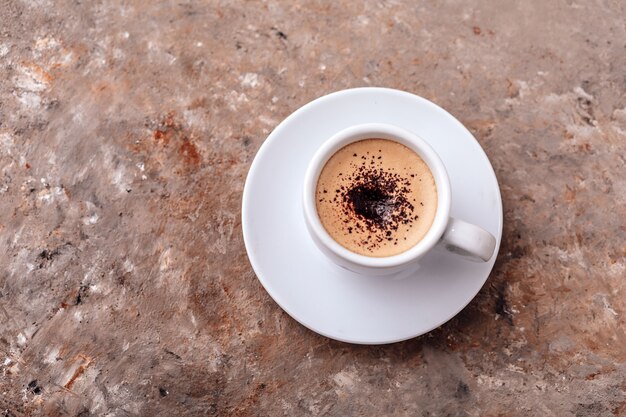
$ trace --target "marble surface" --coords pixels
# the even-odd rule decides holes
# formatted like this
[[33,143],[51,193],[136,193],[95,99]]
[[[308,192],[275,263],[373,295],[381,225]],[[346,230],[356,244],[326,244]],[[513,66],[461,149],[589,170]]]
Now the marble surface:
[[[254,415],[375,416],[626,416],[626,71],[626,5],[622,0],[436,1],[325,2],[145,1],[76,2],[43,0],[0,1],[0,384],[1,416]],[[260,286],[248,262],[241,235],[240,202],[245,176],[255,153],[271,130],[296,108],[325,93],[356,86],[385,86],[417,93],[446,108],[472,130],[494,165],[502,189],[505,224],[503,243],[495,269],[477,298],[454,319],[426,336],[388,346],[354,346],[329,340],[305,329],[280,310]]]

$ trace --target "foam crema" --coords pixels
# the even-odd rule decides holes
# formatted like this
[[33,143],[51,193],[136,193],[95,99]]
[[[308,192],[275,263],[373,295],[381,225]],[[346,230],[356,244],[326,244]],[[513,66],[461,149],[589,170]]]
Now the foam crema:
[[434,178],[428,166],[416,152],[397,142],[385,139],[371,138],[354,142],[340,149],[327,161],[320,174],[316,188],[316,208],[323,227],[335,241],[352,252],[371,257],[384,257],[396,255],[406,251],[417,244],[426,234],[432,225],[437,209],[437,190]]

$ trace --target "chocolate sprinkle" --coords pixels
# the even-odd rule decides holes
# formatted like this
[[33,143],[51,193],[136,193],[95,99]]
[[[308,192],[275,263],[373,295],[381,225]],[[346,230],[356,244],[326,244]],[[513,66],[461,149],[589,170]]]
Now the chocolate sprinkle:
[[[347,186],[335,190],[335,197],[333,201],[338,201],[345,216],[356,220],[355,229],[361,231],[368,230],[368,234],[361,243],[371,250],[377,247],[384,241],[397,241],[392,234],[402,225],[409,225],[416,217],[415,208],[408,199],[411,184],[409,179],[395,172],[386,170],[361,162],[362,163],[351,164],[355,169],[353,173],[343,177],[348,181]],[[348,233],[353,233],[353,228],[349,227]],[[365,159],[362,155],[360,158],[354,154],[357,159]]]

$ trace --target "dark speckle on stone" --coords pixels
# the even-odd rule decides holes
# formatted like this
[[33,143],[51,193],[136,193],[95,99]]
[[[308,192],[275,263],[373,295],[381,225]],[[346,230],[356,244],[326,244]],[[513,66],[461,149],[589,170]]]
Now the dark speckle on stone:
[[524,247],[519,246],[515,246],[511,252],[511,258],[515,259],[519,259],[525,256],[527,251],[528,250]]
[[51,264],[56,257],[60,254],[60,248],[56,248],[52,250],[45,249],[39,253],[38,257],[39,259],[39,268],[41,269]]
[[166,353],[172,356],[178,360],[180,360],[182,359],[179,355],[175,353],[170,350],[166,349],[164,349],[165,353]]
[[276,35],[281,39],[286,41],[288,39],[287,35],[283,32],[279,30],[274,28]]
[[56,251],[50,251],[46,249],[40,252],[39,257],[44,260],[51,260],[59,253],[55,250]]
[[464,382],[459,380],[455,394],[455,397],[459,399],[464,399],[468,397],[470,393],[470,391],[469,386]]
[[28,392],[29,391],[36,395],[40,394],[42,390],[40,386],[39,387],[38,382],[37,380],[33,380],[31,381],[30,381],[27,388],[28,388]]
[[159,393],[161,397],[164,397],[168,395],[169,394],[168,390],[164,389],[166,388],[160,387],[159,388]]
[[499,284],[496,289],[495,311],[500,317],[504,318],[509,325],[513,326],[513,318],[512,313],[508,304],[506,293],[506,288],[505,284]]
[[82,303],[83,299],[83,298],[86,294],[87,291],[89,287],[86,285],[80,285],[79,290],[78,288],[77,295],[75,301],[75,305],[78,305]]

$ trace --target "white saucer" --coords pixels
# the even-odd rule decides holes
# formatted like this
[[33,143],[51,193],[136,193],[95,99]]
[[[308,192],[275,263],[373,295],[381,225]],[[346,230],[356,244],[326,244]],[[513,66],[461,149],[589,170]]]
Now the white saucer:
[[401,91],[379,88],[361,88],[337,92],[312,101],[289,116],[271,133],[258,152],[249,171],[243,195],[242,224],[244,239],[249,258],[258,278],[271,297],[293,318],[315,332],[340,341],[362,344],[381,344],[401,341],[421,335],[445,323],[465,307],[479,291],[492,269],[496,255],[487,263],[475,263],[441,250],[431,251],[421,262],[421,267],[406,279],[390,279],[357,275],[336,266],[323,255],[311,240],[305,226],[302,208],[302,189],[304,174],[310,160],[320,144],[336,132],[351,125],[366,123],[389,123],[413,131],[429,143],[441,157],[449,173],[452,193],[451,215],[483,227],[495,236],[499,248],[503,222],[501,196],[496,177],[487,156],[469,131],[450,114],[426,99]]

